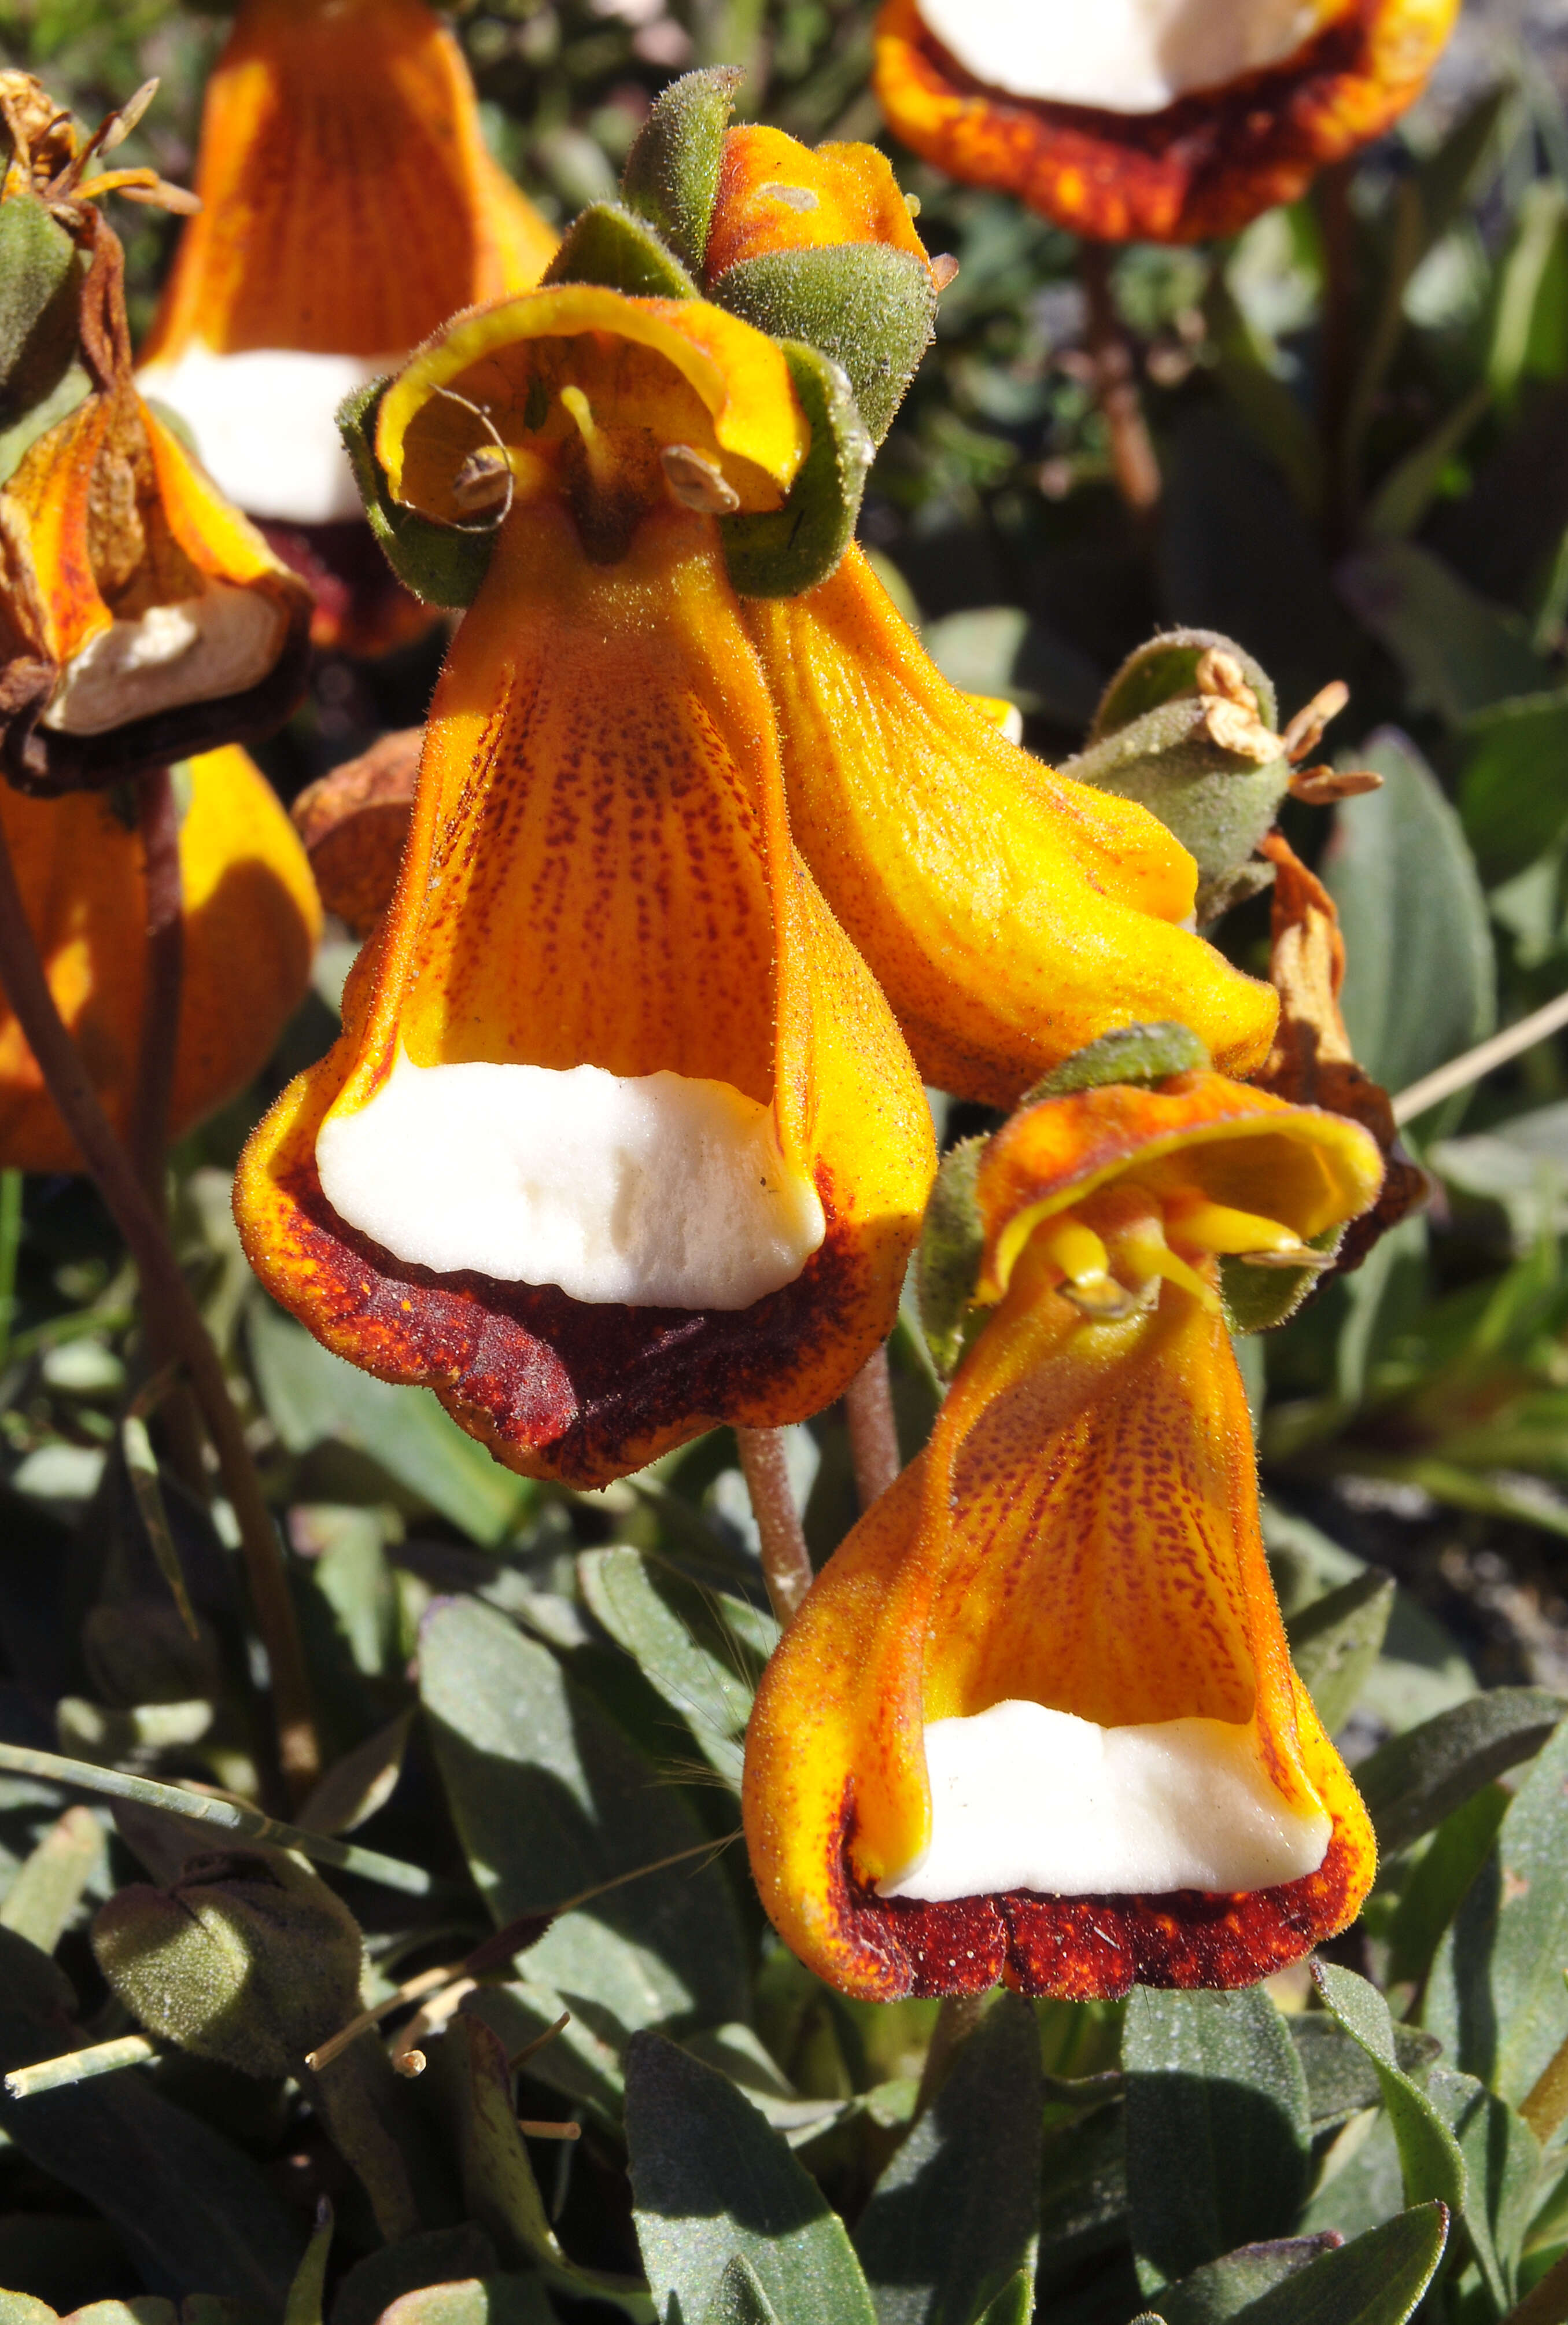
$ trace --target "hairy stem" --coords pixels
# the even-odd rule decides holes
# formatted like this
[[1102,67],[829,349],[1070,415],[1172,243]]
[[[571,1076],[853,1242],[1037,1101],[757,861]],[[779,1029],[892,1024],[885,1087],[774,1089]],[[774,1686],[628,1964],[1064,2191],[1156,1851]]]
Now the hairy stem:
[[857,1493],[863,1512],[896,1481],[901,1464],[887,1349],[885,1343],[878,1348],[845,1390],[844,1403]]
[[1085,239],[1080,245],[1080,272],[1087,304],[1088,351],[1093,365],[1096,400],[1109,433],[1114,478],[1122,500],[1138,518],[1148,518],[1158,505],[1162,493],[1160,474],[1142,409],[1132,350],[1114,302],[1108,249],[1102,243]]
[[788,1475],[782,1431],[777,1428],[735,1428],[742,1468],[759,1529],[763,1577],[772,1608],[781,1626],[786,1628],[813,1581],[813,1570]]
[[280,1763],[291,1801],[302,1801],[319,1774],[319,1754],[299,1632],[279,1542],[217,1355],[170,1244],[167,1233],[128,1152],[111,1127],[53,999],[18,888],[10,851],[0,830],[0,980],[55,1105],[70,1133],[136,1264],[145,1297],[171,1338],[173,1350],[185,1367],[217,1457],[226,1493],[235,1511],[255,1619],[271,1668]]

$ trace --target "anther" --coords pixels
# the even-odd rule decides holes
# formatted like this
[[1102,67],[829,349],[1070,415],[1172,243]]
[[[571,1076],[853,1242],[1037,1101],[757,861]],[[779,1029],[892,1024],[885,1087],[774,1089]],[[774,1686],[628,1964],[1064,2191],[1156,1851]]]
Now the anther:
[[453,480],[452,496],[458,507],[472,514],[501,505],[510,496],[512,481],[506,452],[502,446],[486,444],[479,447],[466,459]]
[[740,508],[740,496],[712,460],[688,445],[672,444],[661,448],[660,460],[669,491],[678,504],[697,513],[717,515],[732,514]]
[[1130,1314],[1138,1304],[1134,1295],[1111,1275],[1108,1254],[1101,1237],[1071,1215],[1048,1219],[1037,1231],[1037,1245],[1065,1278],[1056,1289],[1089,1320],[1099,1321],[1119,1320]]

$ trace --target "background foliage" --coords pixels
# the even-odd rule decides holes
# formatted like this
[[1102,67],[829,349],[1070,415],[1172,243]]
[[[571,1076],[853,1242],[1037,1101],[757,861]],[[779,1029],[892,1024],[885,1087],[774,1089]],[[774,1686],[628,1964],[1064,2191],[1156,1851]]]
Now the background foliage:
[[[1250,1343],[1275,1568],[1302,1674],[1360,1772],[1386,1860],[1367,1913],[1320,1967],[1236,1996],[1136,1994],[1127,2006],[1000,2001],[949,2062],[929,2053],[936,2005],[853,2005],[825,1989],[770,1939],[733,1840],[742,1731],[771,1632],[734,1445],[722,1431],[600,1495],[530,1486],[501,1471],[421,1393],[390,1389],[327,1357],[250,1282],[227,1216],[227,1171],[262,1104],[331,1037],[347,948],[336,943],[266,1081],[180,1155],[179,1229],[285,1524],[331,1770],[300,1819],[321,1882],[235,1839],[173,1818],[158,1786],[192,1782],[275,1806],[226,1510],[136,1490],[125,1400],[143,1377],[127,1264],[85,1182],[0,1181],[0,1736],[92,1765],[118,1802],[26,1774],[0,1777],[0,2048],[11,2066],[135,2031],[88,1950],[92,1915],[145,1912],[145,1882],[182,1878],[168,1988],[206,1996],[198,2025],[149,1990],[152,2060],[0,2107],[1,2325],[99,2304],[94,2325],[227,2325],[628,2319],[877,2325],[1118,2325],[1148,2307],[1172,2325],[1397,2325],[1420,2301],[1462,2325],[1506,2316],[1568,2251],[1568,2077],[1551,2069],[1568,2033],[1568,1052],[1549,1042],[1412,1125],[1435,1200],[1266,1348]],[[863,533],[950,675],[1018,702],[1043,754],[1075,749],[1105,675],[1160,621],[1228,630],[1271,671],[1287,713],[1332,677],[1353,688],[1337,739],[1385,790],[1290,826],[1333,885],[1350,947],[1346,1009],[1360,1058],[1397,1090],[1568,983],[1568,129],[1546,51],[1512,44],[1473,14],[1437,87],[1392,139],[1226,246],[1121,253],[1114,272],[1166,481],[1158,516],[1140,524],[1118,502],[1086,370],[1075,250],[1056,230],[896,155],[930,246],[960,258],[934,350],[874,471]],[[496,150],[557,215],[608,190],[650,94],[687,62],[746,61],[744,108],[809,138],[875,134],[867,7],[849,0],[519,0],[458,10]],[[0,43],[92,120],[155,71],[163,88],[127,156],[188,176],[202,79],[224,23],[169,0],[4,0]],[[314,2074],[302,2052],[346,2020],[363,1999],[467,1952],[496,1922],[558,1905],[668,1856],[682,1859],[577,1904],[428,2043],[428,2071],[400,2080],[371,2033]],[[285,792],[424,709],[438,647],[373,668],[328,660],[267,766]],[[814,1555],[826,1556],[854,1515],[843,1420],[833,1413],[789,1436]],[[937,1392],[909,1324],[893,1344],[906,1452],[921,1441]],[[125,209],[135,319],[145,321],[174,227]],[[1222,941],[1259,966],[1267,906],[1232,914]],[[194,1635],[172,1604],[160,1506],[196,1614]],[[581,2126],[576,2143],[521,2134],[523,2117]],[[1529,2325],[1568,2314],[1547,2285]]]

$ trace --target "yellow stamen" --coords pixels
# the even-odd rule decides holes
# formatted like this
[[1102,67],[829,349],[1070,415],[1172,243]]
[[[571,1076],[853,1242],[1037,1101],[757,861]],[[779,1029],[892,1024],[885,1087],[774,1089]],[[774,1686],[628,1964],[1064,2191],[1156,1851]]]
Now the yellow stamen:
[[606,489],[613,480],[614,460],[609,440],[595,420],[586,394],[575,384],[568,384],[560,389],[560,402],[576,427],[583,442],[590,471],[596,485]]
[[1203,1251],[1231,1255],[1288,1255],[1293,1258],[1304,1250],[1301,1238],[1283,1224],[1267,1218],[1213,1202],[1195,1194],[1176,1198],[1166,1209],[1167,1227],[1181,1242]]
[[1212,1314],[1221,1313],[1220,1299],[1216,1289],[1168,1246],[1158,1221],[1149,1216],[1131,1223],[1116,1237],[1116,1259],[1123,1271],[1142,1280],[1158,1277],[1191,1294]]

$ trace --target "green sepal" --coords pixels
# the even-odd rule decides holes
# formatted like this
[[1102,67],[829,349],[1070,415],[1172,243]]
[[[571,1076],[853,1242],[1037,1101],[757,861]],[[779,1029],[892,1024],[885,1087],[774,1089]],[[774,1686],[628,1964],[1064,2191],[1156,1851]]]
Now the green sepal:
[[1119,1028],[1096,1039],[1044,1075],[1019,1103],[1022,1107],[1111,1084],[1152,1084],[1181,1073],[1210,1070],[1211,1060],[1204,1042],[1191,1029],[1175,1021],[1158,1021]]
[[974,1191],[978,1167],[988,1139],[976,1135],[955,1145],[944,1158],[927,1204],[917,1257],[916,1287],[921,1326],[936,1368],[942,1378],[950,1380],[963,1355],[968,1313],[980,1277],[985,1236]]
[[1177,629],[1158,635],[1130,653],[1107,684],[1089,731],[1086,747],[1090,747],[1160,705],[1194,692],[1196,666],[1205,653],[1216,649],[1231,656],[1258,697],[1259,718],[1271,728],[1277,724],[1277,708],[1274,686],[1260,665],[1237,643],[1222,633],[1198,629]]
[[724,136],[742,74],[739,68],[724,66],[689,71],[672,83],[658,97],[632,145],[623,174],[621,190],[625,206],[650,226],[694,277],[700,277],[719,186]]
[[51,394],[77,354],[83,263],[76,243],[34,195],[20,192],[0,205],[0,422],[8,427]]
[[1247,861],[1274,822],[1290,779],[1291,767],[1283,754],[1263,764],[1218,746],[1206,731],[1204,703],[1190,694],[1152,708],[1062,764],[1060,772],[1087,785],[1137,801],[1154,813],[1190,852],[1197,863],[1200,885],[1222,896],[1231,875]]
[[881,444],[933,335],[937,297],[927,267],[914,255],[868,242],[826,247],[774,252],[741,262],[724,273],[708,292],[713,301],[777,338],[805,341],[837,361],[849,375],[862,421],[874,445]]
[[361,1934],[346,1904],[303,1861],[281,1849],[253,1847],[191,1857],[171,1890],[134,1883],[117,1891],[100,1910],[92,1930],[93,1952],[112,1992],[148,2031],[198,2055],[263,2079],[296,2073],[306,2053],[348,2022],[356,2008],[363,1955]]
[[386,491],[384,476],[373,449],[379,404],[392,382],[381,377],[354,391],[338,408],[337,419],[371,528],[399,579],[423,601],[448,609],[462,609],[471,604],[484,579],[499,524],[499,516],[472,527],[442,525],[393,502]]
[[807,344],[786,341],[779,343],[811,431],[811,445],[784,505],[776,511],[719,519],[730,580],[743,596],[778,597],[799,595],[827,578],[835,570],[853,536],[873,447],[861,417],[848,376],[839,363]]
[[541,288],[571,282],[604,285],[629,296],[694,299],[699,296],[696,283],[645,221],[616,204],[600,201],[586,207],[571,225],[541,281]]
[[[1221,1295],[1227,1322],[1232,1332],[1247,1335],[1273,1330],[1287,1321],[1318,1284],[1324,1281],[1324,1271],[1305,1268],[1260,1267],[1238,1257],[1225,1256],[1221,1261]],[[1345,1229],[1341,1224],[1307,1241],[1310,1249],[1331,1255],[1336,1253]]]

